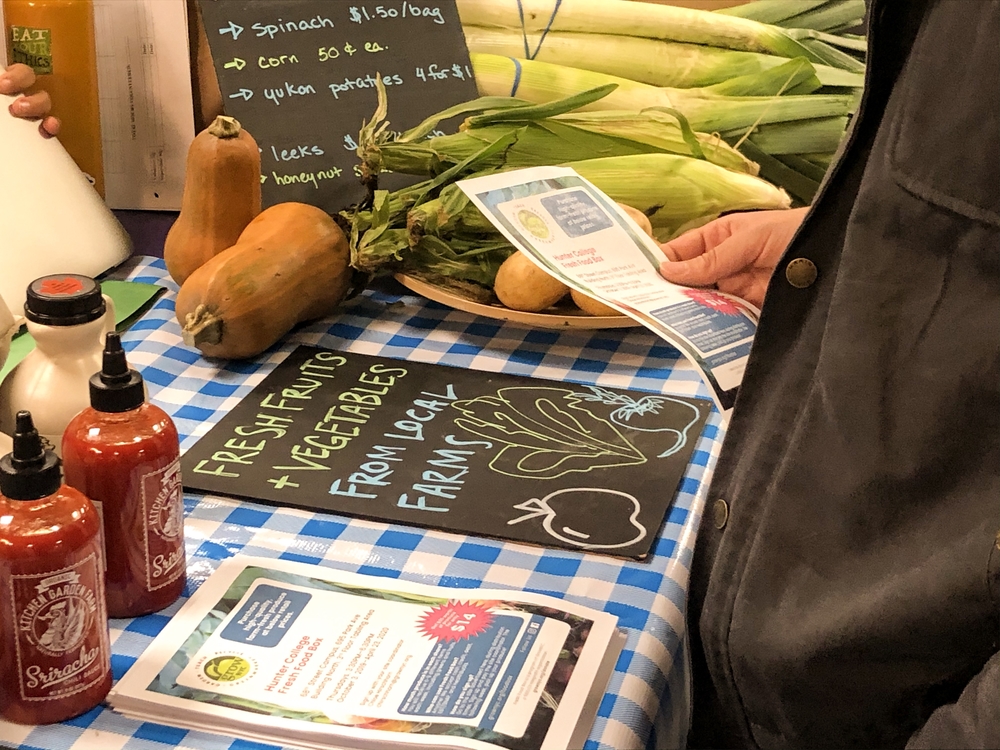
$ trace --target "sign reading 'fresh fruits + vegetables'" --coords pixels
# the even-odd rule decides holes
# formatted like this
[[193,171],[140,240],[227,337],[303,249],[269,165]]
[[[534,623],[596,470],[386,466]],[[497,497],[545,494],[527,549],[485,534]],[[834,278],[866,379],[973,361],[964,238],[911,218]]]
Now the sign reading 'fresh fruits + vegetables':
[[712,406],[711,401],[544,380],[300,346],[183,456],[184,485],[190,489],[255,499],[271,503],[544,545],[631,557],[644,557],[652,547]]

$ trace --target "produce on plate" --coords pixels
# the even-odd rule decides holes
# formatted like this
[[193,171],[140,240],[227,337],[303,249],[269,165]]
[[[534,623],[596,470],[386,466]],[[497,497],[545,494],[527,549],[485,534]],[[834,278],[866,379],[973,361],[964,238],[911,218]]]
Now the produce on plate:
[[571,298],[575,305],[588,315],[602,317],[621,316],[624,314],[595,298],[585,294],[575,289],[570,289]]
[[511,309],[526,312],[540,312],[550,307],[566,296],[570,290],[568,286],[551,275],[518,250],[510,255],[499,267],[494,284],[494,291],[502,304]]
[[211,258],[234,244],[247,226],[261,211],[261,165],[259,149],[255,140],[234,118],[219,115],[211,125],[195,137],[188,150],[181,211],[165,239],[163,253],[168,272],[177,284],[182,284],[194,271]]
[[[372,187],[382,170],[422,175],[426,180],[394,192],[373,190],[371,205],[342,212],[351,224],[352,264],[363,273],[376,274],[392,270],[410,274],[479,302],[495,302],[497,271],[515,250],[455,183],[459,180],[506,169],[562,163],[573,168],[616,201],[636,209],[647,221],[655,238],[662,241],[728,211],[789,208],[791,200],[787,192],[754,175],[757,166],[719,139],[693,132],[682,113],[665,107],[641,113],[616,113],[621,125],[618,130],[581,127],[578,110],[615,90],[612,83],[540,106],[507,97],[484,97],[442,111],[402,134],[389,135],[386,90],[379,84],[380,105],[373,119],[364,125],[358,139],[363,172]],[[458,114],[466,116],[458,134],[427,138],[443,121]]]

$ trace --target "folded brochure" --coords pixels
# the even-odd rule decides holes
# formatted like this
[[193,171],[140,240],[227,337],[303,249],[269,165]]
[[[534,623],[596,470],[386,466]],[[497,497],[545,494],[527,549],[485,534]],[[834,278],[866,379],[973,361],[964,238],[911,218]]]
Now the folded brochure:
[[471,750],[560,750],[583,747],[624,641],[614,616],[547,596],[505,590],[453,589],[344,572],[298,562],[238,556],[224,561],[169,622],[108,696],[112,708],[132,718],[300,748],[467,748]]
[[722,412],[726,414],[734,402],[756,330],[759,311],[744,300],[714,290],[677,286],[665,280],[657,270],[666,259],[659,247],[613,200],[569,167],[538,167],[499,173],[458,182],[459,187],[508,240],[534,262],[574,290],[593,296],[652,330],[679,349],[700,370]]

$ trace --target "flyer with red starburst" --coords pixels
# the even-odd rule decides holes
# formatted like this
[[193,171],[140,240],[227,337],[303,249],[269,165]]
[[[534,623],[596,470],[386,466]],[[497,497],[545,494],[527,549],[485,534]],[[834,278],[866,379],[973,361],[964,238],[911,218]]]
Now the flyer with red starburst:
[[[644,232],[626,212],[598,188],[571,169],[563,167],[538,167],[499,173],[458,182],[459,187],[508,240],[536,264],[574,290],[597,299],[633,319],[674,345],[700,372],[721,411],[726,415],[734,403],[757,328],[758,310],[742,299],[710,289],[694,289],[671,284],[657,272],[666,258],[655,239]],[[670,206],[657,206],[654,218],[664,237],[682,228],[671,224]]]
[[584,738],[594,717],[585,710],[588,696],[603,690],[620,645],[613,616],[539,595],[509,592],[449,589],[348,574],[285,561],[235,558],[225,561],[174,618],[117,686],[109,699],[113,707],[131,716],[204,729],[207,716],[261,739],[272,733],[284,745],[313,742],[319,737],[391,739],[399,747],[407,736],[435,736],[437,742],[463,748],[524,750],[572,747]]

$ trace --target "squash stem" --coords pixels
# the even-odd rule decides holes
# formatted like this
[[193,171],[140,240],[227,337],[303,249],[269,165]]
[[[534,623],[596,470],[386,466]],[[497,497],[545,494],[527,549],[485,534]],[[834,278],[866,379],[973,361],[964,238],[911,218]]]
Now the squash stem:
[[199,305],[193,313],[187,314],[182,332],[182,339],[187,346],[198,348],[203,344],[212,345],[217,345],[221,343],[223,335],[224,321],[219,318],[204,305]]
[[219,114],[209,126],[207,130],[213,136],[223,139],[233,138],[238,137],[242,129],[241,124],[235,118]]

